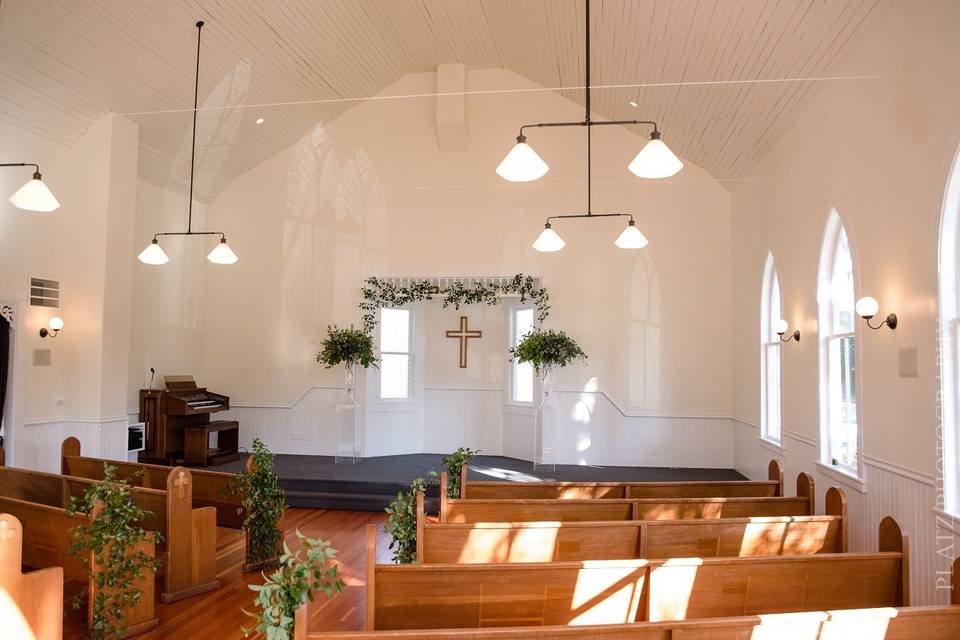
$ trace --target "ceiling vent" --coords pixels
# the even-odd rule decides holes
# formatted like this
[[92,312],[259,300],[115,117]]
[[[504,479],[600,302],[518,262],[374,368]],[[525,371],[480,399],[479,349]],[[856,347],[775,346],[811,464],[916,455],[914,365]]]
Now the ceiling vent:
[[30,284],[30,305],[34,306],[56,308],[60,308],[60,285],[58,281],[31,277]]

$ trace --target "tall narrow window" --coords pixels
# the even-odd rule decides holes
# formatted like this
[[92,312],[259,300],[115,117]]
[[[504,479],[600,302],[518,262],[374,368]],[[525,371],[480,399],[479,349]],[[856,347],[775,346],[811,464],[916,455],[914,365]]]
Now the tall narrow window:
[[[515,361],[511,363],[511,400],[515,402],[533,402],[533,388],[534,374],[532,365],[528,363],[519,363]],[[534,328],[534,309],[530,307],[513,307],[510,313],[510,348],[515,347],[525,335]]]
[[939,269],[940,279],[940,349],[939,358],[941,369],[941,444],[943,455],[942,465],[943,483],[944,510],[952,514],[960,514],[960,151],[953,164],[944,199],[940,233]]
[[847,233],[836,211],[832,210],[827,224],[821,256],[818,283],[818,301],[820,336],[819,356],[820,366],[820,425],[822,462],[836,467],[852,475],[860,477],[860,463],[857,394],[857,368],[855,326],[855,292],[853,258]]
[[384,399],[409,399],[410,383],[410,311],[403,309],[389,309],[385,308],[381,310],[380,333],[380,397]]
[[777,444],[781,444],[781,364],[780,351],[782,344],[780,337],[776,332],[777,321],[782,317],[780,288],[776,268],[772,254],[768,254],[764,270],[761,301],[761,432],[763,438]]

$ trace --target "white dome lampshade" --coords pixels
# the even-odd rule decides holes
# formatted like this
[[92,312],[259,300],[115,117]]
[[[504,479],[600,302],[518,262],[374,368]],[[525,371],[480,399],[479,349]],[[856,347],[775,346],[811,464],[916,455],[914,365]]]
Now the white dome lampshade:
[[501,162],[496,169],[496,173],[506,180],[513,182],[527,182],[539,179],[549,171],[549,167],[545,162],[526,142],[526,137],[520,134],[517,138],[517,143],[509,152]]
[[782,318],[775,321],[773,325],[774,330],[778,335],[782,335],[786,333],[789,327],[788,322]]
[[875,316],[879,310],[879,306],[878,302],[875,298],[867,296],[859,299],[855,306],[856,313],[862,318],[869,319]]
[[64,321],[59,317],[54,316],[49,319],[48,324],[50,329],[57,332],[63,329],[64,325]]
[[227,265],[236,263],[239,259],[228,245],[224,236],[214,249],[208,254],[207,259],[209,262],[217,264],[225,264]]
[[167,255],[160,246],[156,238],[154,238],[152,242],[138,255],[138,260],[144,264],[153,265],[161,265],[166,264],[169,260]]
[[623,249],[641,249],[647,246],[649,242],[639,229],[635,226],[635,222],[631,219],[627,226],[615,241],[616,246]]
[[684,165],[679,159],[660,138],[660,132],[655,130],[651,135],[651,139],[630,163],[628,169],[634,174],[641,178],[656,179],[669,177],[674,175],[682,169]]
[[539,252],[555,252],[563,249],[565,243],[559,235],[552,230],[550,223],[546,223],[544,229],[533,244],[533,248]]
[[25,184],[8,199],[13,205],[20,209],[38,212],[51,212],[61,207],[59,202],[42,180],[40,172],[35,172],[32,179]]

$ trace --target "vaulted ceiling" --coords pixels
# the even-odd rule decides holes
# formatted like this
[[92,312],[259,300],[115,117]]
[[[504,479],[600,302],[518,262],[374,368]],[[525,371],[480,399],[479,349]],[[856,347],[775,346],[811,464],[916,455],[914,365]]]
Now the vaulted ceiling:
[[[199,192],[213,196],[231,180],[297,140],[317,122],[329,120],[407,74],[434,70],[439,63],[462,62],[470,68],[506,67],[582,103],[583,68],[583,0],[0,0],[0,118],[64,145],[73,144],[97,118],[108,112],[130,114],[141,126],[140,176],[159,185],[182,188],[188,175],[190,130],[197,18],[207,21],[200,81]],[[602,118],[656,118],[675,152],[721,179],[741,177],[781,134],[799,105],[820,83],[795,79],[827,76],[852,43],[893,0],[592,0],[592,26],[594,109]],[[270,127],[257,127],[255,117],[268,110]]]

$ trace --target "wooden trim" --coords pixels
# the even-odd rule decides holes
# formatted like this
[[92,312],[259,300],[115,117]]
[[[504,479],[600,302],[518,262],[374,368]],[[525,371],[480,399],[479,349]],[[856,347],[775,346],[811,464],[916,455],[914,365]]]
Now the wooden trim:
[[952,571],[951,605],[960,605],[960,556],[954,560]]
[[888,515],[881,520],[879,527],[878,548],[880,552],[900,552],[903,558],[901,566],[900,584],[897,595],[900,601],[900,606],[909,606],[910,599],[909,588],[909,543],[908,536],[895,517]]
[[772,481],[777,483],[778,487],[774,496],[784,496],[785,480],[785,474],[780,462],[776,459],[772,459],[768,466],[768,481]]
[[465,462],[461,467],[460,472],[460,484],[459,499],[466,499],[466,487],[468,471],[468,466]]
[[848,552],[849,530],[848,502],[845,493],[840,487],[829,487],[826,493],[825,500],[825,515],[831,515],[840,516],[842,520],[841,529],[841,552]]
[[425,520],[424,495],[424,491],[418,491],[416,497],[416,562],[421,565],[424,560],[424,530]]
[[65,458],[68,456],[72,456],[79,457],[81,454],[81,444],[78,438],[72,436],[63,440],[61,447],[61,474],[65,475],[69,475]]
[[376,562],[376,535],[377,525],[369,524],[366,531],[365,549],[366,569],[366,580],[365,589],[366,593],[365,612],[365,630],[370,631],[374,631],[375,619],[375,584]]
[[5,466],[5,449],[2,447],[0,447],[0,466]]
[[815,507],[816,499],[815,486],[813,477],[805,472],[801,472],[798,476],[797,481],[797,496],[808,498],[809,502],[809,515],[815,515],[816,511]]
[[449,505],[448,492],[448,480],[446,471],[442,471],[440,474],[439,496],[440,504],[440,510],[439,517],[440,523],[447,523],[447,518]]
[[63,628],[63,591],[64,571],[62,567],[50,567],[22,574],[22,550],[24,539],[22,523],[12,514],[0,513],[0,594],[5,592],[11,601],[5,614],[0,612],[0,626],[6,634],[12,633],[14,637],[28,637],[32,640],[61,640]]

